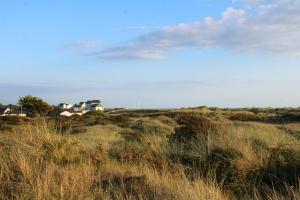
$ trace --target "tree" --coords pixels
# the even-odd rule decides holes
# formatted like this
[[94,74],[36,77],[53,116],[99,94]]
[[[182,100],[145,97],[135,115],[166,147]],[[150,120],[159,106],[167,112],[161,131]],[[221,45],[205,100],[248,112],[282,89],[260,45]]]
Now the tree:
[[52,117],[59,117],[61,112],[62,112],[62,109],[58,108],[60,107],[53,106],[49,112],[48,111],[47,116]]
[[28,96],[21,97],[18,102],[23,108],[25,110],[31,115],[34,116],[43,116],[47,114],[51,109],[51,106],[46,102],[40,98],[38,97],[34,97],[30,95],[26,95]]

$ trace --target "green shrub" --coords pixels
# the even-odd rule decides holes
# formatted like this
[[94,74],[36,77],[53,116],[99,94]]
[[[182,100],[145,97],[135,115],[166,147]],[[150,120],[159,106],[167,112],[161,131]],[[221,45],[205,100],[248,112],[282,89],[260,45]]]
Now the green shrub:
[[4,124],[0,123],[0,132],[6,132],[4,131],[11,132],[13,131],[13,129],[11,126]]
[[51,143],[43,143],[40,152],[41,152],[40,156],[46,160],[51,160],[55,163],[60,165],[64,165],[74,163],[78,163],[84,159],[85,152],[79,142],[70,140],[71,139],[64,139],[59,141]]
[[251,142],[251,146],[255,153],[256,152],[258,154],[260,154],[265,151],[268,151],[269,149],[268,145],[263,141],[258,139],[256,139],[254,138]]
[[16,116],[2,116],[4,117],[0,117],[0,118],[3,124],[4,123],[10,125],[22,125],[29,121],[29,119],[24,117]]
[[82,126],[74,126],[70,128],[70,133],[72,134],[76,134],[83,133],[87,132],[87,128],[85,128]]
[[137,131],[126,130],[122,132],[121,131],[121,136],[125,141],[126,142],[134,142],[141,143],[145,141],[145,133],[144,133]]
[[109,154],[111,158],[124,163],[139,163],[146,160],[149,156],[151,157],[152,150],[150,144],[141,144],[137,142],[127,142],[123,140],[121,140],[113,145],[109,152]]
[[161,122],[157,120],[149,119],[142,119],[133,123],[130,127],[131,128],[134,130],[136,130],[147,134],[154,135],[163,136],[171,134],[173,130],[173,128],[168,125],[164,124]]
[[214,123],[209,119],[201,116],[193,115],[189,115],[185,114],[178,117],[177,122],[180,126],[175,129],[175,133],[171,135],[170,140],[170,144],[175,143],[173,144],[179,145],[185,149],[189,149],[193,147],[196,143],[206,143],[207,138],[209,133],[218,133],[219,130],[217,125]]
[[289,194],[288,187],[292,187],[296,188],[299,187],[300,181],[299,176],[300,178],[300,152],[290,149],[279,147],[270,149],[269,157],[265,165],[258,169],[256,169],[247,174],[245,178],[247,180],[247,184],[248,188],[257,188],[262,195],[267,196],[267,191],[273,190],[286,196],[290,195]]
[[131,121],[130,117],[129,117],[126,115],[112,115],[110,116],[109,117],[109,121],[112,123],[122,127],[127,127],[129,122]]
[[20,98],[18,102],[28,113],[29,115],[33,117],[40,116],[46,116],[48,112],[52,109],[50,105],[42,99],[38,97],[34,97],[30,95],[26,95],[26,96]]
[[105,174],[101,176],[101,180],[97,182],[95,182],[94,187],[99,188],[100,188],[105,191],[108,195],[110,199],[114,200],[123,199],[144,199],[145,196],[149,200],[154,200],[158,198],[159,196],[155,189],[148,183],[146,176],[141,176],[125,175],[109,174]]
[[107,163],[108,159],[107,154],[102,147],[102,145],[100,144],[96,146],[95,150],[94,150],[91,152],[90,157],[94,165],[97,165],[95,166],[99,167]]
[[233,149],[214,148],[207,156],[204,162],[204,171],[208,171],[206,172],[212,171],[215,176],[217,182],[222,184],[224,187],[229,189],[234,190],[236,185],[239,181],[239,173],[237,167],[236,169],[235,161],[242,158],[242,154],[238,151],[234,149]]
[[184,153],[175,157],[173,154],[173,159],[179,158],[180,163],[188,167],[187,176],[195,178],[197,174],[205,178],[211,178],[212,175],[216,181],[227,188],[231,187],[239,181],[237,179],[239,176],[238,170],[235,165],[235,161],[243,157],[241,153],[233,149],[225,149],[217,147],[206,154],[201,152],[197,153],[198,152],[190,153]]
[[230,120],[245,121],[259,121],[260,119],[260,117],[259,117],[253,113],[248,111],[246,112],[245,110],[244,112],[240,112],[232,113],[230,116]]

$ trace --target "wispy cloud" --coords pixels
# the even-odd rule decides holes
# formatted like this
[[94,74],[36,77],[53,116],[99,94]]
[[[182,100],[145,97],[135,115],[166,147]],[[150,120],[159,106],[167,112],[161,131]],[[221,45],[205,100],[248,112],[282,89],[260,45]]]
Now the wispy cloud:
[[220,18],[216,19],[211,17],[207,17],[202,20],[190,23],[186,23],[162,27],[158,30],[145,34],[125,44],[108,48],[93,54],[102,59],[113,59],[111,60],[121,59],[158,60],[165,58],[165,54],[170,51],[174,51],[192,49],[199,49],[215,47],[237,52],[253,52],[286,54],[294,56],[300,55],[300,42],[299,38],[300,32],[300,0],[235,0],[246,5],[251,5],[251,8],[246,8],[238,9],[230,7],[223,11]]
[[89,50],[93,49],[98,48],[102,45],[101,44],[99,41],[91,40],[84,40],[80,41],[72,43],[65,45],[63,49],[73,51],[80,51]]
[[134,45],[130,45],[115,47],[104,50],[99,53],[95,53],[94,55],[97,55],[98,58],[103,59],[123,60],[133,60],[137,59],[144,60],[160,60],[164,59],[164,57],[160,52],[159,50],[155,50],[151,49],[137,47],[137,46],[133,44]]

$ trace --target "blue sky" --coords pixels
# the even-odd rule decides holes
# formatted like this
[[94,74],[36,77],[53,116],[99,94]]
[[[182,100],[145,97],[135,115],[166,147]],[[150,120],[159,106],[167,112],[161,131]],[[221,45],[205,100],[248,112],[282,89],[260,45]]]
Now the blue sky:
[[15,103],[20,96],[28,94],[39,96],[53,104],[64,102],[74,103],[81,100],[97,98],[102,100],[105,106],[144,107],[178,107],[202,105],[228,107],[263,106],[299,106],[300,65],[300,3],[296,0],[158,0],[130,0],[118,1],[104,0],[100,1],[92,0],[65,1],[51,0],[14,0],[0,2],[0,103]]

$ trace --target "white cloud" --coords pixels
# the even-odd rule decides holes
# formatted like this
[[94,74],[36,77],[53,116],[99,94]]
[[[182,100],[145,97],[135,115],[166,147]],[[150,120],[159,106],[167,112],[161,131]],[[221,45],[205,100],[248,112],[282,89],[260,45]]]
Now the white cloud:
[[65,45],[64,48],[64,49],[74,51],[78,51],[90,49],[99,47],[100,45],[101,44],[97,41],[91,40],[82,40],[84,41],[80,41]]
[[96,53],[97,56],[102,59],[127,60],[141,59],[142,60],[161,60],[165,58],[157,51],[150,50],[141,48],[137,48],[134,46],[130,47],[130,45],[127,45],[129,46],[111,48],[103,51],[100,54]]
[[233,2],[236,2],[241,3],[245,5],[252,6],[256,6],[262,4],[285,4],[290,3],[296,0],[233,0]]
[[98,57],[104,59],[161,59],[165,57],[164,53],[175,50],[196,49],[201,49],[209,47],[215,47],[238,52],[252,52],[285,54],[295,56],[300,54],[300,0],[237,0],[248,5],[256,5],[249,8],[238,9],[231,7],[227,8],[218,20],[211,17],[207,17],[200,21],[163,27],[158,30],[141,36],[124,45],[109,48],[97,53]]

